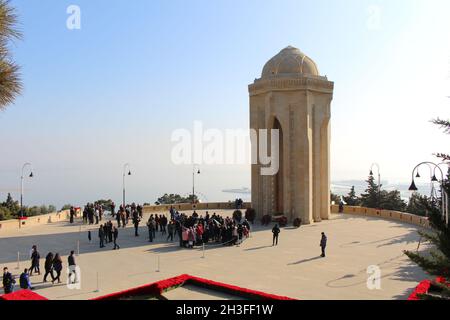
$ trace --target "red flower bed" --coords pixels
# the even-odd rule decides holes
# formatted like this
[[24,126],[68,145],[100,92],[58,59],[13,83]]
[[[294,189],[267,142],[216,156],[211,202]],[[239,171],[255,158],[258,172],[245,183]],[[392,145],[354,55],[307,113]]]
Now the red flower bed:
[[[420,300],[419,294],[427,294],[433,286],[433,284],[431,280],[425,280],[419,283],[419,284],[411,294],[408,298],[408,300]],[[449,286],[450,286],[450,282],[447,281],[445,277],[437,277],[435,281],[435,282]]]
[[419,284],[411,294],[408,298],[407,300],[420,300],[419,296],[417,295],[422,294],[426,294],[430,288],[431,286],[431,281],[429,280],[425,280],[419,283]]
[[260,300],[296,300],[291,298],[283,296],[280,296],[263,292],[226,284],[197,277],[193,276],[189,276],[188,282],[198,286],[223,292],[246,298]]
[[33,292],[29,290],[20,290],[9,294],[5,294],[0,296],[0,300],[48,300],[48,299]]
[[160,281],[150,284],[127,290],[91,299],[94,300],[116,300],[132,296],[152,295],[157,296],[170,289],[185,284],[191,284],[205,288],[228,293],[245,298],[261,300],[294,300],[287,297],[275,295],[253,290],[226,284],[205,279],[184,274],[177,277],[172,278]]

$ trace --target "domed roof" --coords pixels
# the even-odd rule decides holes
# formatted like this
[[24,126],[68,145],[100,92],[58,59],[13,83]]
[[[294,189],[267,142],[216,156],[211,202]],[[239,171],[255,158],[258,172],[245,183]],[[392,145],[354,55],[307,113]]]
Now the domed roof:
[[263,69],[261,78],[265,78],[277,75],[290,74],[306,74],[310,75],[319,76],[319,72],[317,67],[315,63],[312,59],[308,57],[298,49],[291,46],[288,46],[282,50],[275,56],[266,63]]

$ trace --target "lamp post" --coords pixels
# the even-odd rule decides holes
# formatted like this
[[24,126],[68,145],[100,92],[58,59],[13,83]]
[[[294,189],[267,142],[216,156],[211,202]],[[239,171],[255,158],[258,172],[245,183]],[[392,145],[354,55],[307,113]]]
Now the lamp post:
[[[29,166],[30,167],[32,166],[31,163],[26,163],[22,166],[21,179],[21,187],[20,204],[20,217],[23,218],[23,196],[24,192],[23,188],[24,182],[24,174],[25,168]],[[30,171],[29,178],[31,178],[33,177],[33,173],[31,169]]]
[[[125,209],[126,201],[126,196],[125,181],[125,177],[126,175],[131,176],[130,164],[129,163],[125,163],[123,167],[123,209]],[[126,171],[128,168],[128,173],[126,173]]]
[[[441,207],[442,215],[445,220],[446,224],[448,224],[448,195],[445,190],[444,185],[444,175],[442,170],[438,165],[447,164],[448,163],[444,163],[436,164],[432,162],[426,161],[420,163],[416,165],[412,172],[412,182],[408,190],[411,191],[417,191],[418,189],[415,183],[414,178],[419,178],[420,176],[418,172],[418,168],[422,165],[434,166],[430,167],[431,183],[435,182],[439,182],[436,176],[436,168],[441,175],[440,188],[441,186]],[[433,191],[434,187],[432,184],[432,193],[431,195],[432,199],[433,204],[436,200]],[[415,177],[414,175],[417,169],[417,174]]]
[[[192,176],[192,201],[194,205],[195,203],[195,175],[201,173],[200,170],[196,164],[193,165]],[[197,173],[196,171],[197,168]]]
[[373,175],[373,167],[375,166],[377,167],[378,179],[378,207],[380,210],[381,204],[381,183],[380,168],[378,164],[379,163],[373,163],[371,166],[370,173],[368,174]]

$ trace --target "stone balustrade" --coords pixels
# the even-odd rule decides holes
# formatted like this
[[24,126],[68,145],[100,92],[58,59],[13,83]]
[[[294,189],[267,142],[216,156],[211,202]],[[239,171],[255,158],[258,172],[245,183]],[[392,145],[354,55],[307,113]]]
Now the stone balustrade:
[[[391,220],[404,222],[419,226],[428,228],[429,226],[428,218],[408,213],[390,210],[384,210],[380,209],[368,208],[357,206],[351,206],[345,205],[344,208],[343,214],[351,214],[364,216],[375,217]],[[339,205],[331,205],[331,213],[339,213]]]
[[62,221],[69,220],[69,210],[63,210],[65,211],[56,212],[48,214],[36,216],[29,217],[25,220],[21,220],[15,219],[0,221],[0,233],[7,230],[17,230],[21,228],[25,228],[31,226],[46,224]]

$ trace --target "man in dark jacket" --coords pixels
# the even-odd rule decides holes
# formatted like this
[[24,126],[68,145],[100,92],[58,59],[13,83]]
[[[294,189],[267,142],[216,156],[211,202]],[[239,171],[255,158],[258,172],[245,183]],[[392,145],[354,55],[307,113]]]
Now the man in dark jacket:
[[38,275],[40,275],[40,269],[39,265],[40,261],[40,255],[38,251],[37,250],[37,246],[34,245],[32,251],[31,257],[31,261],[30,276],[31,276],[33,272],[34,271],[38,272]]
[[9,272],[7,267],[4,267],[3,272],[3,283],[4,293],[7,294],[12,293],[14,289],[15,280],[11,273]]
[[327,238],[324,232],[320,233],[322,234],[320,244],[321,249],[322,253],[321,252],[321,257],[325,257],[325,250],[327,243]]
[[73,206],[70,208],[70,222],[71,224],[74,223],[75,210]]
[[135,235],[136,237],[139,236],[138,232],[139,224],[140,220],[138,211],[136,210],[134,210],[132,215],[132,219],[135,231]]
[[278,224],[277,224],[273,227],[272,231],[273,235],[273,246],[278,245],[278,239],[280,231],[280,227],[279,229]]
[[100,248],[103,248],[104,246],[104,230],[103,225],[100,225],[98,232],[98,236],[100,241]]
[[120,247],[117,243],[118,233],[118,228],[114,227],[113,228],[113,233],[112,231],[113,236],[114,246],[113,250],[120,249]]

